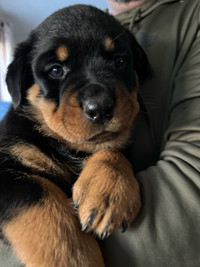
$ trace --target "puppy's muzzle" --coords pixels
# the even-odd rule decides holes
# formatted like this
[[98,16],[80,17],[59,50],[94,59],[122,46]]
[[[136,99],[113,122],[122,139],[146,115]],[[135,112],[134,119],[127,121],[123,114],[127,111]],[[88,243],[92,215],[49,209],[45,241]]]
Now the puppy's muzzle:
[[105,87],[98,85],[91,85],[86,88],[87,94],[82,101],[82,105],[83,111],[85,115],[88,119],[94,123],[103,124],[107,123],[109,121],[113,118],[114,108],[114,96]]

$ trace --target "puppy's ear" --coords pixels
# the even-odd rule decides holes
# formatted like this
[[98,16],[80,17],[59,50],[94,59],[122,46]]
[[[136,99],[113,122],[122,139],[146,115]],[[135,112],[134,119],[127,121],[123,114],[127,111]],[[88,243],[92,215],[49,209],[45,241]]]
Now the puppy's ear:
[[139,44],[131,33],[132,44],[132,48],[134,56],[134,68],[139,78],[139,80],[140,84],[145,82],[152,78],[153,73],[151,68],[146,54],[143,49]]
[[12,97],[12,100],[14,108],[16,108],[22,103],[25,98],[25,93],[28,88],[32,85],[34,81],[31,68],[30,61],[30,55],[32,47],[32,41],[31,43],[29,39],[28,41],[22,43],[16,48],[13,61],[11,63],[8,67],[7,75],[6,77],[6,81],[8,88],[8,90]]

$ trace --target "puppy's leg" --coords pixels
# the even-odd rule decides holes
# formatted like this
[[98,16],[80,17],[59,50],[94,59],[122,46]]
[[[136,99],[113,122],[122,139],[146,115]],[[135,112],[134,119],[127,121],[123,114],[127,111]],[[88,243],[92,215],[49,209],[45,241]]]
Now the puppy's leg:
[[94,154],[87,162],[77,181],[74,186],[73,193],[73,200],[78,209],[80,219],[82,226],[82,230],[91,231],[98,235],[102,239],[110,235],[113,231],[121,226],[125,229],[134,219],[137,215],[141,207],[139,185],[134,177],[131,165],[125,157],[119,152],[112,150],[103,150]]
[[[31,185],[31,179],[36,181],[36,183],[40,184],[43,191],[42,196],[38,202],[36,200],[31,205],[21,204],[20,210],[16,216],[12,216],[12,219],[8,219],[3,222],[3,230],[4,234],[10,242],[13,248],[26,267],[102,267],[104,266],[100,250],[95,240],[88,234],[81,232],[80,225],[76,215],[71,205],[71,200],[54,184],[47,180],[34,176],[35,177],[23,178],[24,179],[29,179]],[[30,190],[31,194],[31,187],[28,189],[28,182],[25,190]],[[10,207],[9,213],[12,213],[12,207]]]

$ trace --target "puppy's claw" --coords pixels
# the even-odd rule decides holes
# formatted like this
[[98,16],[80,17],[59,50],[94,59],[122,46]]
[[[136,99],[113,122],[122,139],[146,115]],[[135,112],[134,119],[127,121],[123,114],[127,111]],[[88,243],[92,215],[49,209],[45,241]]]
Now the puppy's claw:
[[77,209],[79,208],[80,200],[79,198],[78,200],[74,201],[74,208]]
[[82,231],[86,231],[93,223],[95,218],[96,218],[97,214],[97,211],[94,209],[93,209],[90,214],[85,225],[82,226]]
[[93,223],[97,215],[97,212],[94,208],[91,212],[89,217],[88,218],[87,222],[90,227]]
[[128,226],[128,225],[126,221],[125,220],[122,224],[122,233],[123,233],[127,230]]
[[82,232],[86,231],[88,227],[88,224],[86,224],[82,226],[82,229],[81,227]]
[[104,231],[102,235],[101,233],[100,239],[103,240],[108,237],[109,233],[108,231]]
[[74,208],[77,209],[79,208],[79,202],[78,200],[75,204],[74,202]]

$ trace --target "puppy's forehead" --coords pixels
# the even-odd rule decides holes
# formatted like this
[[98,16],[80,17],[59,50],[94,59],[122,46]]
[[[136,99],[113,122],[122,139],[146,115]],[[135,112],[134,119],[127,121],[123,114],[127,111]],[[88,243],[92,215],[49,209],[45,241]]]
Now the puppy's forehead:
[[[59,58],[59,61],[63,62],[69,58],[71,48],[73,48],[73,44],[72,47],[67,46],[69,45],[64,44],[64,40],[63,39],[63,44],[61,44],[56,47],[56,52],[55,50],[58,60]],[[102,40],[97,40],[96,44],[101,45],[105,51],[109,52],[113,52],[115,49],[115,44],[114,40],[110,37],[104,36]],[[93,40],[92,44],[95,45],[94,41]],[[90,44],[89,42],[87,46],[91,45]],[[96,45],[95,48],[97,47]],[[87,54],[87,51],[86,52]]]
[[40,39],[45,39],[46,44],[48,39],[63,38],[84,38],[86,34],[94,37],[92,38],[100,38],[103,36],[115,37],[119,35],[124,29],[119,22],[110,15],[94,7],[85,5],[75,5],[73,6],[67,7],[57,11],[50,16],[42,23],[37,27],[36,32]]
[[36,37],[34,48],[35,53],[34,56],[36,60],[40,55],[49,51],[53,52],[61,62],[66,60],[72,51],[74,51],[82,55],[88,51],[93,47],[98,50],[98,47],[102,47],[109,52],[113,52],[116,47],[116,43],[121,44],[123,43],[123,46],[129,46],[128,44],[130,40],[123,26],[112,16],[94,7],[85,5],[76,5],[62,9],[54,13],[36,28],[34,32]]

